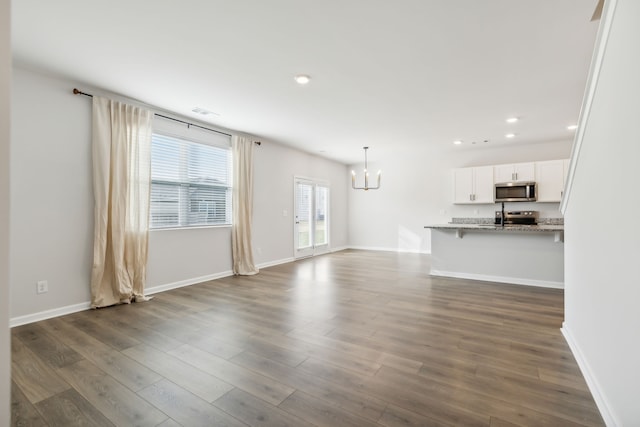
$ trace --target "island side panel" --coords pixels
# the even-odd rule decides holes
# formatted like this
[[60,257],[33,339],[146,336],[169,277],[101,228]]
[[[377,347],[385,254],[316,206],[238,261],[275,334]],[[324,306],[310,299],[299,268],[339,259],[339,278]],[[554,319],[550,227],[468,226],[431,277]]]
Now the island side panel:
[[489,231],[463,232],[462,238],[456,238],[456,230],[431,229],[432,260],[430,273],[435,276],[443,276],[508,283],[558,288],[564,288],[564,243],[554,241],[554,233],[511,232]]

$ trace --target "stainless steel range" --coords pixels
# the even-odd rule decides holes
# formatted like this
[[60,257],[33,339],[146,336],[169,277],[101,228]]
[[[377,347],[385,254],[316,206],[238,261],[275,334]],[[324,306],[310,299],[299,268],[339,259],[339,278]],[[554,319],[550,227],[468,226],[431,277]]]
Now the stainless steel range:
[[[504,211],[504,225],[537,225],[538,221],[538,211]],[[495,224],[499,225],[503,224],[502,219],[502,211],[495,211]]]

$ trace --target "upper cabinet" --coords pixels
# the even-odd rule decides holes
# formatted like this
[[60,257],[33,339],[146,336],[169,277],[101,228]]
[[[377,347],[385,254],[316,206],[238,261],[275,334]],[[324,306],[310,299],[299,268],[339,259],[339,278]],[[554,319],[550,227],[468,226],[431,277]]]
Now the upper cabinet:
[[537,200],[539,202],[560,202],[562,197],[564,186],[564,160],[553,160],[551,161],[536,162]]
[[558,160],[500,165],[453,169],[454,191],[454,204],[471,204],[476,203],[490,204],[494,203],[494,184],[505,182],[518,182],[532,181],[537,183],[537,202],[560,202],[562,198],[564,187],[569,165],[569,160]]
[[482,203],[494,203],[493,197],[494,179],[492,166],[461,168],[453,170],[454,190],[454,203],[459,204]]
[[512,182],[536,181],[535,168],[535,163],[531,162],[532,163],[523,163],[499,165],[494,166],[495,183]]
[[536,162],[536,172],[538,187],[538,202],[559,202],[562,198],[562,191],[564,187],[564,166],[562,160],[551,160],[547,162]]

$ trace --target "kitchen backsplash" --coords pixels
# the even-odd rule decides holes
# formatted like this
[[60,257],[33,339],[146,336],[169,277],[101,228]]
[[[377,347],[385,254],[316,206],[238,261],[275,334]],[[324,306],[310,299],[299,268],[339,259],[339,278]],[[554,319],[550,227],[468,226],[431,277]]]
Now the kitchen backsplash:
[[451,223],[458,224],[493,224],[495,220],[494,218],[452,218],[452,219]]
[[562,218],[539,218],[538,220],[538,224],[551,225],[564,225],[564,219]]

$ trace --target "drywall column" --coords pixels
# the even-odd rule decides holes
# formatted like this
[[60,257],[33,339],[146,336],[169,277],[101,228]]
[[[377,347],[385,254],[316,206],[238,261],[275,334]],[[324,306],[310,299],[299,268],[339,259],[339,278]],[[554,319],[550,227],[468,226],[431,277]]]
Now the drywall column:
[[638,125],[640,114],[640,50],[637,42],[640,38],[640,3],[636,0],[619,0],[606,2],[602,25],[611,23],[610,32],[602,41],[606,45],[601,65],[586,99],[592,96],[591,108],[583,108],[580,129],[584,136],[576,141],[579,151],[572,154],[575,172],[565,208],[565,319],[563,330],[607,424],[611,426],[640,426],[640,407],[638,399],[640,344],[638,333],[640,326],[640,287],[638,283],[638,262],[640,258],[640,239],[636,223],[640,205],[636,178],[640,153],[640,129]]
[[10,85],[11,63],[10,40],[10,0],[0,0],[0,425],[10,425],[10,349],[9,326],[9,189],[9,172],[10,122]]

